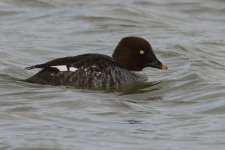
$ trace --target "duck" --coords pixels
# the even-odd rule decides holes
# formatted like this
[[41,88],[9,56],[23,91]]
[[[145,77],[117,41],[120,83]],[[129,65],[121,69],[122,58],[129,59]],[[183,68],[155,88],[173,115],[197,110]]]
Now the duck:
[[28,70],[35,69],[41,69],[39,72],[28,78],[24,80],[25,82],[57,86],[71,86],[79,88],[104,89],[116,89],[130,86],[134,85],[138,83],[145,82],[147,79],[137,73],[147,67],[151,67],[156,68],[163,70],[167,70],[168,69],[167,65],[160,62],[155,55],[151,46],[149,42],[143,38],[139,37],[129,36],[121,39],[113,52],[112,57],[107,55],[94,53],[81,54],[81,55],[65,57],[52,60],[45,63],[35,65],[24,68]]

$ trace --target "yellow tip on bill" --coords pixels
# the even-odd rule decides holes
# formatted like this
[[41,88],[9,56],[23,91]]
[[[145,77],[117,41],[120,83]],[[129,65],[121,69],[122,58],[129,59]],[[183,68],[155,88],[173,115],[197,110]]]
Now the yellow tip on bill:
[[162,70],[164,71],[168,69],[167,65],[166,64],[162,64]]

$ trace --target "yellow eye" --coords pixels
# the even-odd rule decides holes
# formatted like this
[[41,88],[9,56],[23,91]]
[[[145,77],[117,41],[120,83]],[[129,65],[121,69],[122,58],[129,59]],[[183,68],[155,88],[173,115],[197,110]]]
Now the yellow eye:
[[141,55],[145,53],[143,52],[145,51],[141,50],[139,52]]

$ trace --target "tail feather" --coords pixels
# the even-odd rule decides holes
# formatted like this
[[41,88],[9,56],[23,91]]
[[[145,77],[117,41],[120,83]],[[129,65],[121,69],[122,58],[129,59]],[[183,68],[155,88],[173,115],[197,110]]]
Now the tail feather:
[[46,67],[42,64],[38,64],[33,66],[27,67],[24,69],[29,70],[37,68],[42,68]]
[[27,70],[35,69],[36,67],[36,65],[28,67],[24,68]]

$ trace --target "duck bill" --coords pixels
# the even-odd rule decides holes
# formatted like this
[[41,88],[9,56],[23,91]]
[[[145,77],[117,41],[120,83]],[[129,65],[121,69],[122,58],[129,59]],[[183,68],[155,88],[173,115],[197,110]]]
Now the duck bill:
[[166,70],[168,69],[167,65],[162,63],[161,62],[157,60],[157,61],[152,62],[148,64],[148,67],[157,68],[165,71]]

